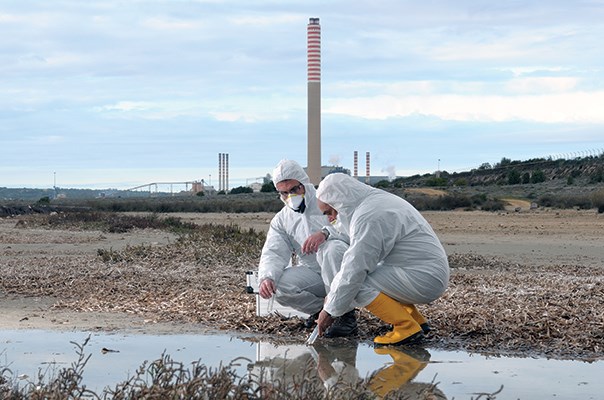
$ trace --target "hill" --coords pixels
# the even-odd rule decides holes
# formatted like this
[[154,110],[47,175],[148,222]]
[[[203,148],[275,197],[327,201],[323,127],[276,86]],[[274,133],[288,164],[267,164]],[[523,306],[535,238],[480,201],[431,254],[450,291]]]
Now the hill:
[[[470,171],[449,173],[445,171],[381,181],[375,185],[407,199],[420,210],[443,210],[459,208],[496,211],[508,207],[525,209],[531,206],[566,208],[598,209],[604,213],[604,155],[569,160],[535,159],[524,161],[515,161],[505,158],[495,165],[484,164]],[[44,205],[78,207],[83,205],[92,209],[118,211],[199,212],[240,212],[277,211],[282,205],[272,193],[244,193],[225,196],[211,196],[173,195],[166,193],[146,193],[109,190],[75,189],[13,189],[0,187],[0,205],[29,206],[26,202],[34,202],[36,207]],[[14,212],[5,210],[4,215]]]

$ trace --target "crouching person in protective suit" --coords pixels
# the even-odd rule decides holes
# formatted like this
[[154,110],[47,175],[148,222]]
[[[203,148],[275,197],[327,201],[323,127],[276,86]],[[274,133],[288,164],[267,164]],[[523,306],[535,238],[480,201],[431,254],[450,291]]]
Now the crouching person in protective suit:
[[349,311],[353,307],[364,307],[383,321],[393,326],[393,330],[374,339],[375,345],[392,345],[413,343],[421,339],[430,328],[427,321],[414,305],[428,303],[440,297],[448,286],[449,267],[445,250],[430,225],[414,207],[402,198],[367,185],[345,174],[336,173],[327,176],[320,184],[317,192],[318,206],[331,222],[336,222],[338,229],[349,237],[349,245],[342,257],[341,264],[332,264],[332,278],[326,300],[318,320],[320,334],[326,331],[338,317]]
[[[258,271],[260,296],[266,299],[273,297],[280,304],[310,315],[305,324],[307,328],[313,327],[323,306],[327,291],[321,273],[321,267],[317,260],[317,251],[324,260],[340,259],[339,254],[331,255],[332,251],[341,251],[338,246],[322,246],[318,240],[309,238],[313,232],[319,231],[323,228],[335,237],[346,238],[330,227],[328,219],[317,207],[316,190],[301,166],[293,160],[282,160],[273,171],[273,181],[284,206],[272,219],[262,251]],[[354,310],[347,310],[348,316],[341,321],[346,323],[344,327],[340,322],[333,325],[330,330],[324,333],[327,337],[348,336],[356,333],[357,328]],[[292,255],[295,255],[296,265],[292,265]]]

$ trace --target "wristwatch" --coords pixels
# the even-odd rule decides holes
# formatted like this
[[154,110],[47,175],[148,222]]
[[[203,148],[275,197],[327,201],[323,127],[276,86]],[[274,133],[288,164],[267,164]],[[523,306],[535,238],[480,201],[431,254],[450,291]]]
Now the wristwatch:
[[324,228],[321,228],[321,232],[324,234],[325,238],[325,240],[328,240],[330,236],[330,232],[326,227],[322,227]]

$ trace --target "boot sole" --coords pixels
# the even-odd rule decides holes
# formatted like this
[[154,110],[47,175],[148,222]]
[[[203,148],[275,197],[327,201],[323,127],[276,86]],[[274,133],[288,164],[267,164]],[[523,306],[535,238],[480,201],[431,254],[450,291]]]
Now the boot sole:
[[378,343],[374,342],[374,347],[393,346],[406,345],[410,345],[415,344],[423,340],[424,336],[423,330],[418,332],[398,342],[392,343]]

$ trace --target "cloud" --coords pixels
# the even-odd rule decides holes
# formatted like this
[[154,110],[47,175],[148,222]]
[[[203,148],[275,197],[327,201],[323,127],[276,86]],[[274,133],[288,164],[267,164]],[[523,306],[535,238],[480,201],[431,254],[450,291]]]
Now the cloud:
[[228,21],[234,25],[259,27],[260,26],[287,25],[299,25],[304,26],[308,19],[306,15],[301,14],[279,13],[280,14],[260,15],[244,15],[228,18]]
[[254,123],[264,121],[282,121],[290,119],[294,115],[301,114],[306,115],[299,99],[269,98],[257,98],[251,96],[236,96],[210,100],[202,99],[147,101],[119,101],[114,103],[93,108],[93,111],[109,117],[136,119],[161,120],[176,119],[182,117],[204,118],[209,117],[215,120],[225,122],[237,122]]
[[372,96],[340,99],[334,98],[325,100],[324,113],[381,120],[389,118],[417,115],[434,116],[444,120],[457,121],[492,122],[521,121],[548,123],[604,123],[604,114],[601,107],[604,102],[604,91],[597,92],[578,92],[557,94],[505,96],[501,95],[470,95],[466,96],[453,94],[397,97],[389,95]]
[[149,18],[144,20],[141,24],[142,27],[152,29],[152,30],[171,31],[194,30],[200,28],[203,24],[197,20],[196,22],[185,20],[179,19],[175,19],[161,18],[155,17],[153,18]]
[[525,78],[519,78],[510,80],[505,86],[506,90],[511,93],[567,93],[576,88],[579,82],[579,78],[573,77],[527,77]]

